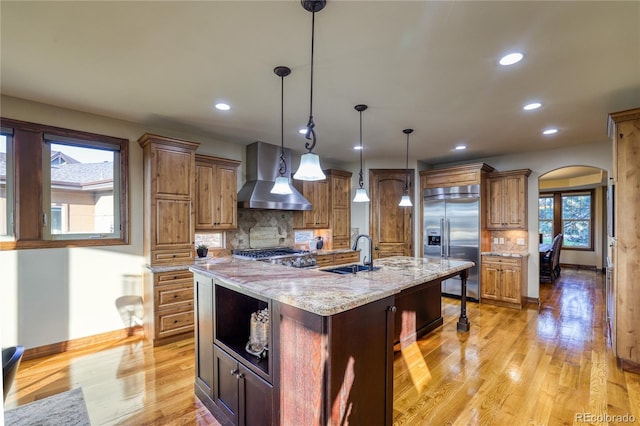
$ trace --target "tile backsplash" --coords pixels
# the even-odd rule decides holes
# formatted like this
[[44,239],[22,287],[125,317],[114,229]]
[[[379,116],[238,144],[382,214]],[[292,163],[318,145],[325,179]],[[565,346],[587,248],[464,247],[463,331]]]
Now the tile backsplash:
[[293,211],[252,209],[238,209],[238,229],[233,231],[227,231],[226,236],[228,249],[250,248],[249,233],[250,228],[257,226],[266,227],[278,227],[278,233],[286,236],[280,239],[279,246],[292,247],[294,244],[293,237]]
[[[495,231],[495,230],[491,232],[491,251],[494,252],[521,253],[528,253],[528,231],[522,230]],[[497,238],[498,242],[494,242]],[[500,242],[502,238],[504,242]]]

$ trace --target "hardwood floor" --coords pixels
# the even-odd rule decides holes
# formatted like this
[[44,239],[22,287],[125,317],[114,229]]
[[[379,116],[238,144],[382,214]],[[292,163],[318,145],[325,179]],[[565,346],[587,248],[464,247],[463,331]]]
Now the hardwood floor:
[[[614,418],[585,421],[586,415],[633,416],[636,424],[640,424],[640,376],[619,370],[608,344],[608,332],[605,326],[603,276],[597,272],[564,268],[556,285],[544,284],[541,289],[541,309],[536,306],[522,311],[490,305],[468,304],[471,332],[467,334],[455,332],[460,302],[444,298],[444,326],[396,354],[394,365],[394,425],[507,425],[608,424],[622,424]],[[215,420],[195,398],[193,392],[194,345],[191,339],[156,348],[133,336],[118,343],[26,361],[21,366],[12,390],[5,403],[7,409],[73,388],[82,387],[92,425],[216,425]]]

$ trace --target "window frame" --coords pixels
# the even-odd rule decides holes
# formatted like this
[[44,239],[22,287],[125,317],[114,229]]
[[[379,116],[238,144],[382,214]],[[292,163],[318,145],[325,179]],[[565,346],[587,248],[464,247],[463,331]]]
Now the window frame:
[[589,240],[589,247],[582,247],[568,246],[563,243],[567,238],[563,238],[562,250],[589,251],[594,251],[595,229],[595,189],[584,189],[580,190],[554,191],[550,192],[548,191],[539,193],[538,201],[541,198],[553,197],[554,201],[553,230],[553,236],[554,236],[562,232],[564,236],[564,219],[562,215],[562,202],[563,196],[580,195],[589,195],[590,199]]
[[15,190],[14,162],[13,147],[13,128],[0,127],[0,134],[5,137],[6,143],[6,164],[5,175],[6,206],[5,210],[7,223],[5,225],[7,229],[7,234],[0,234],[0,241],[13,241],[15,237],[14,210]]
[[[0,249],[18,249],[128,245],[130,232],[129,209],[129,140],[121,138],[11,119],[1,117],[0,122],[3,129],[8,128],[13,130],[14,178],[14,197],[13,201],[14,221],[13,241],[0,240]],[[50,182],[46,180],[44,168],[49,166],[50,158],[44,158],[48,149],[46,145],[53,138],[57,144],[57,140],[82,141],[88,147],[111,147],[119,152],[118,159],[114,161],[114,172],[119,174],[119,182],[114,181],[114,214],[120,217],[120,229],[113,234],[103,238],[96,238],[96,234],[76,234],[63,238],[51,238],[45,224],[45,213],[50,214],[50,202],[48,210],[45,201],[51,188]],[[116,203],[117,197],[115,192],[119,192],[119,199]]]

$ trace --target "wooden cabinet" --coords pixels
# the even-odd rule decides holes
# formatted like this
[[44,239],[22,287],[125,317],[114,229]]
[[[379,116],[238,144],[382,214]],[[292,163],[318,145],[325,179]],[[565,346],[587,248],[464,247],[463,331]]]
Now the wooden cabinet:
[[481,302],[486,303],[490,303],[512,307],[521,308],[526,304],[527,284],[527,261],[526,257],[516,257],[486,256],[482,256],[481,267]]
[[486,225],[487,229],[495,230],[514,229],[527,229],[527,199],[528,177],[532,171],[528,169],[517,170],[491,173],[487,176],[486,183]]
[[301,229],[332,229],[332,249],[350,248],[351,204],[350,180],[352,173],[333,169],[324,171],[328,178],[324,181],[306,182],[295,181],[294,183],[299,191],[309,200],[313,208],[309,211],[300,211],[294,212],[294,228]]
[[640,270],[640,236],[637,231],[640,227],[640,170],[640,107],[636,109],[610,114],[608,130],[613,143],[613,177],[615,188],[614,213],[615,235],[612,253],[613,269],[611,287],[613,304],[611,316],[614,323],[613,341],[616,355],[624,369],[640,372],[640,299],[640,291],[638,291],[638,270]]
[[194,322],[193,274],[188,269],[154,273],[149,270],[145,272],[144,281],[144,304],[145,320],[143,326],[146,337],[156,346],[189,337],[193,333]]
[[295,186],[312,205],[312,209],[307,211],[298,211],[294,212],[294,228],[307,229],[325,229],[329,228],[329,211],[328,207],[329,193],[329,186],[327,180],[321,181],[294,181]]
[[201,155],[195,155],[195,230],[225,230],[237,228],[237,168],[240,163],[239,161]]
[[144,179],[144,222],[143,243],[145,260],[151,265],[179,265],[192,263],[194,259],[194,232],[192,207],[194,190],[195,168],[195,150],[199,144],[178,139],[149,134],[145,134],[137,140],[143,149]]
[[213,399],[229,420],[235,425],[265,425],[276,424],[273,415],[273,387],[248,369],[235,358],[218,347],[214,345],[214,372],[215,382]]
[[273,331],[269,332],[268,355],[260,358],[248,353],[245,348],[250,335],[250,315],[254,312],[271,307],[271,302],[261,297],[247,294],[230,289],[212,279],[196,274],[193,281],[196,303],[195,316],[198,321],[195,334],[196,346],[196,379],[195,384],[196,394],[213,413],[223,413],[224,417],[235,425],[266,425],[277,424],[273,414],[275,408],[273,378],[273,360],[279,352],[273,341]]
[[316,257],[316,262],[317,266],[321,267],[354,263],[360,262],[360,251],[352,251],[350,252],[337,253],[329,254],[318,254]]
[[425,189],[472,185],[480,184],[485,173],[494,171],[494,168],[484,163],[470,164],[439,169],[424,170],[420,172],[421,186],[421,192]]
[[332,231],[332,249],[338,249],[349,248],[351,235],[350,231],[351,227],[351,196],[350,185],[352,173],[332,169],[327,171],[329,189],[330,203],[327,207],[330,212],[330,222],[329,226]]

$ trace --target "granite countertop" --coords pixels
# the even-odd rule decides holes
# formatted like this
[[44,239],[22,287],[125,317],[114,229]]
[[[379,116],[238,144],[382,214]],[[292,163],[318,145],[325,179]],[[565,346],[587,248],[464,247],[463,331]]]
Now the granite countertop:
[[203,258],[196,258],[193,263],[181,265],[162,266],[158,266],[144,265],[144,267],[153,273],[170,272],[184,270],[188,270],[192,266],[201,264],[213,259],[214,258],[208,257]]
[[488,251],[490,252],[481,252],[481,255],[491,256],[510,257],[514,257],[519,258],[528,257],[530,253],[526,252],[522,253],[514,252],[494,252]]
[[398,293],[405,289],[473,267],[474,262],[447,260],[439,258],[418,258],[397,256],[376,260],[373,265],[381,269],[371,272],[362,271],[356,274],[340,275],[317,269],[302,269],[229,257],[213,259],[189,267],[192,272],[220,280],[228,286],[244,290],[323,316],[333,315]]

